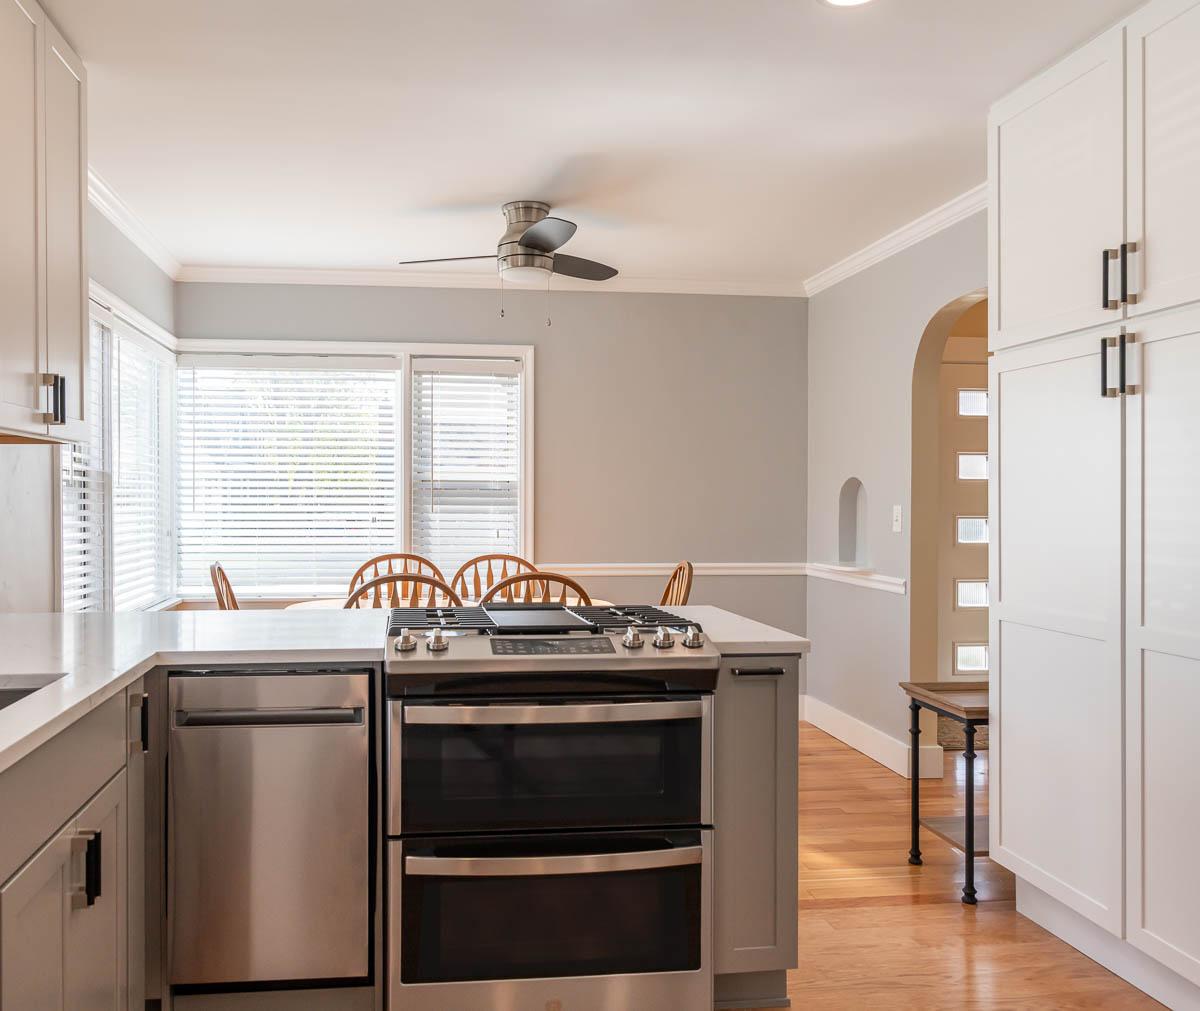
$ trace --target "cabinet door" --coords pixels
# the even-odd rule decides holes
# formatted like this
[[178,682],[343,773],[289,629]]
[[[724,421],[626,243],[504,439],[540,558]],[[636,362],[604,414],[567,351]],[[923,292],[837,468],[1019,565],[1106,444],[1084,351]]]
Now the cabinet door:
[[1127,516],[1126,677],[1128,938],[1135,946],[1200,985],[1200,871],[1195,858],[1195,841],[1200,831],[1197,772],[1200,767],[1200,740],[1194,723],[1200,708],[1200,544],[1195,518],[1200,514],[1200,459],[1195,450],[1195,436],[1200,427],[1200,307],[1147,321],[1134,333],[1130,370],[1138,389],[1127,398]]
[[1200,189],[1200,59],[1200,0],[1159,0],[1132,15],[1128,23],[1128,115],[1129,240],[1139,243],[1138,251],[1131,259],[1138,302],[1128,310],[1132,316],[1200,299]]
[[797,965],[797,790],[799,701],[797,657],[727,657],[720,671],[715,701],[714,786],[715,867],[714,896],[714,970],[717,974],[787,969]]
[[66,922],[69,916],[69,895],[73,865],[72,852],[73,825],[69,825],[47,844],[0,889],[0,1011],[65,1011],[68,1007],[63,969]]
[[[1100,336],[1072,336],[996,355],[990,360],[990,530],[991,856],[1002,865],[1118,936],[1123,924],[1122,579],[1122,399],[1102,396]],[[1112,362],[1115,384],[1116,352],[1105,350]]]
[[1123,311],[1106,308],[1103,301],[1103,273],[1111,273],[1113,299],[1120,295],[1116,263],[1102,260],[1105,249],[1118,249],[1124,238],[1124,29],[1112,29],[995,105],[989,117],[989,311],[993,350],[1120,319]]
[[41,227],[39,215],[43,159],[42,132],[40,127],[42,79],[43,14],[37,5],[24,0],[0,0],[0,428],[43,435],[47,430],[41,418],[43,395],[38,380],[44,368],[41,352]]
[[79,813],[75,825],[77,835],[92,834],[92,846],[98,845],[98,892],[90,905],[73,904],[69,911],[65,931],[64,977],[67,1006],[72,1011],[123,1011],[128,1007],[126,965],[126,881],[125,866],[127,858],[126,825],[127,813],[126,774],[123,770]]
[[65,376],[65,425],[51,426],[49,434],[78,443],[87,439],[88,327],[88,286],[84,239],[86,208],[86,99],[84,66],[49,21],[45,27],[45,105],[46,325],[47,371]]
[[145,693],[145,682],[141,679],[126,689],[129,750],[126,768],[127,806],[126,833],[128,856],[126,867],[128,901],[126,914],[128,1005],[132,1009],[142,1009],[145,1003],[147,944],[146,931],[147,913],[146,842],[146,778],[148,734],[149,729],[148,712],[149,700]]

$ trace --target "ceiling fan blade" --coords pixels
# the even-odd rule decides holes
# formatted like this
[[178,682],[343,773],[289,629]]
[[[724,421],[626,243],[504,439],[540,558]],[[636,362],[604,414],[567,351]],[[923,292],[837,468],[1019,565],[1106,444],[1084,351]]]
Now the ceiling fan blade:
[[496,258],[495,254],[487,254],[489,255],[458,257],[453,257],[429,259],[404,261],[399,261],[397,265],[412,265],[462,261],[492,259]]
[[582,279],[600,281],[610,279],[618,274],[618,270],[610,266],[594,261],[565,254],[555,254],[553,265],[553,272],[559,274]]
[[525,230],[519,241],[521,245],[545,253],[552,253],[568,241],[576,231],[577,225],[573,222],[555,217],[545,217]]

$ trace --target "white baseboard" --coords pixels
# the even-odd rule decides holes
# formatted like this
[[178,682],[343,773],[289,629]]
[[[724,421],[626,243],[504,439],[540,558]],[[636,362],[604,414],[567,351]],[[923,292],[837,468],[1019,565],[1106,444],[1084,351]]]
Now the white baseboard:
[[1110,971],[1175,1011],[1200,1011],[1200,988],[1128,943],[1117,938],[1099,926],[1028,882],[1018,877],[1016,881],[1016,907],[1018,911]]
[[[812,696],[801,695],[800,718],[810,723],[870,758],[904,777],[909,779],[910,745]],[[943,749],[938,744],[920,746],[920,778],[943,778]]]

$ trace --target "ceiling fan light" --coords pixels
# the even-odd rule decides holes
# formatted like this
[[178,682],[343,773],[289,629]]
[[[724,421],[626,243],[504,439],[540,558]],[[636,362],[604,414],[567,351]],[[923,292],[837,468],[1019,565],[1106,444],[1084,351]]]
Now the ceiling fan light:
[[522,287],[544,286],[550,273],[547,269],[538,266],[510,265],[502,264],[501,273],[504,283]]

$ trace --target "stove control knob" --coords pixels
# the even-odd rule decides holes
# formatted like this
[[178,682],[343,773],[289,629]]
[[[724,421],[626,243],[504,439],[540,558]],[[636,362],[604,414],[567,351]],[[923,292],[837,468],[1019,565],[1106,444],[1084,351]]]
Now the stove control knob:
[[407,652],[415,650],[417,646],[417,640],[410,632],[408,628],[402,628],[400,635],[395,644],[395,650],[398,652]]
[[448,648],[449,640],[443,633],[441,627],[435,627],[427,638],[426,646],[429,651],[434,652],[444,651]]
[[653,640],[653,644],[656,648],[665,649],[673,647],[674,643],[674,639],[668,627],[664,625],[659,625],[656,636]]
[[695,649],[700,648],[705,644],[704,636],[696,626],[693,625],[688,627],[686,634],[682,641],[682,645],[687,648]]
[[645,645],[638,628],[634,625],[630,625],[622,639],[622,643],[626,648],[633,649],[641,648]]

